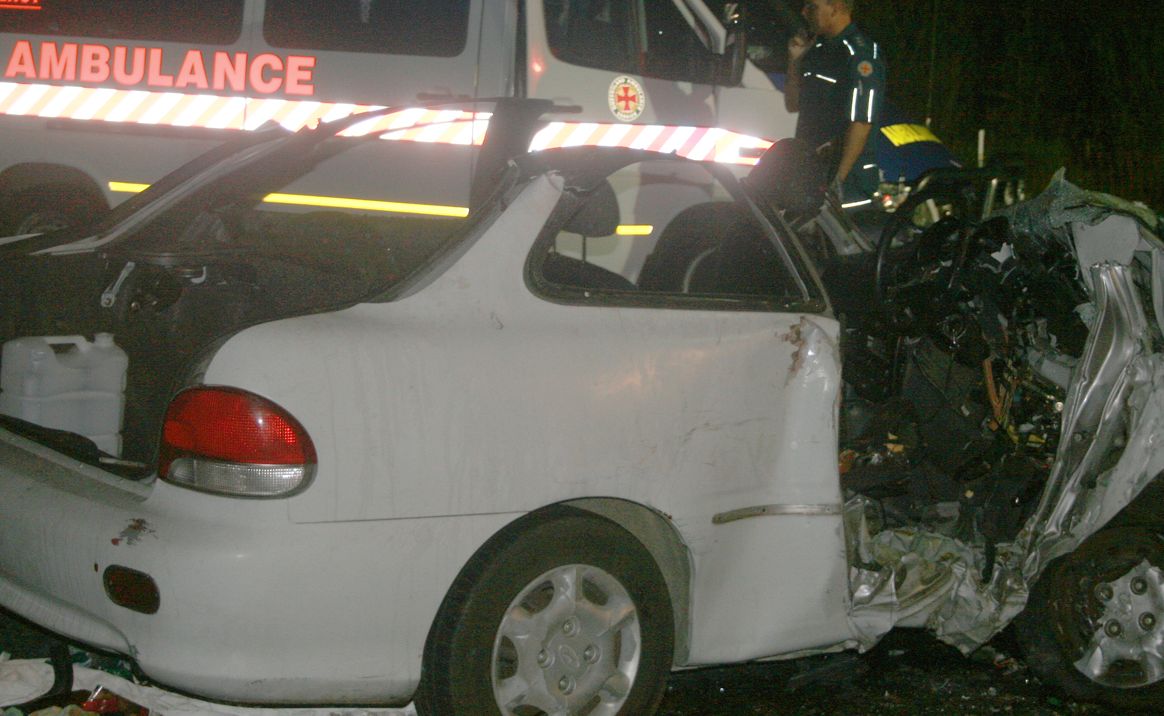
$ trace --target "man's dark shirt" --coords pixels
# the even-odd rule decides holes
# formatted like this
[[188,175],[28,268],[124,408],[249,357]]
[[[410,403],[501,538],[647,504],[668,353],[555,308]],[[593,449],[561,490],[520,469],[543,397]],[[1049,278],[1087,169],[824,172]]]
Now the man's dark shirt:
[[[855,24],[851,23],[835,38],[820,38],[804,55],[801,62],[801,87],[796,135],[815,149],[833,141],[837,161],[847,127],[854,121],[876,124],[885,95],[885,68],[884,57],[878,46],[859,30]],[[872,134],[856,170],[871,161],[873,140]]]

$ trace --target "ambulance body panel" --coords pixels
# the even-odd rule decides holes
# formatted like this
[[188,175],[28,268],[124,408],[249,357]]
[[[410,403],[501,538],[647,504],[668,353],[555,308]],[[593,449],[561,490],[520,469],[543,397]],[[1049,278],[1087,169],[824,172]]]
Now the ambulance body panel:
[[[475,99],[519,96],[551,99],[564,108],[563,121],[648,126],[716,127],[769,140],[791,135],[795,124],[766,76],[749,63],[738,81],[729,76],[732,36],[700,0],[642,0],[626,3],[596,2],[440,0],[422,5],[388,0],[218,0],[200,3],[95,0],[82,4],[48,0],[0,3],[0,223],[9,230],[50,228],[30,220],[29,213],[73,212],[52,220],[73,224],[121,201],[189,159],[232,137],[275,121],[291,130],[383,106],[440,107],[447,112],[469,109]],[[398,126],[427,125],[401,139],[447,145],[457,172],[404,180],[391,196],[364,196],[359,192],[370,176],[346,171],[333,186],[309,187],[310,195],[460,207],[468,204],[468,186],[483,125],[473,129],[449,119],[403,115]],[[628,133],[611,132],[601,143],[630,146],[636,138]],[[379,152],[408,152],[407,147],[380,148]],[[652,148],[645,137],[636,148]]]

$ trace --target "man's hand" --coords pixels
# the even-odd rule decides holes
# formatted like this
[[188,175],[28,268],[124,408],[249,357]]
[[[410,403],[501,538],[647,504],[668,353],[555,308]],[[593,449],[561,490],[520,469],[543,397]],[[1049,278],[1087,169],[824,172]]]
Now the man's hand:
[[788,44],[788,56],[790,65],[794,63],[798,63],[801,58],[815,42],[816,37],[805,33],[797,33],[790,38]]

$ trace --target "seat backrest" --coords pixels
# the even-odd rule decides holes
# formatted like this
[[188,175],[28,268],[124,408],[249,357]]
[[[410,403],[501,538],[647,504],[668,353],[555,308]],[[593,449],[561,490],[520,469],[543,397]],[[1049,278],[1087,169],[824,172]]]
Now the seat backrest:
[[638,280],[639,287],[645,290],[671,292],[682,292],[690,269],[705,258],[708,253],[722,246],[741,218],[741,208],[732,202],[726,201],[715,201],[693,205],[681,211],[667,224],[653,250],[645,261]]
[[764,153],[745,179],[745,183],[749,186],[763,199],[770,202],[778,208],[805,217],[815,216],[820,210],[825,201],[828,181],[826,167],[812,149],[802,140],[790,138],[778,141]]
[[638,288],[627,279],[613,272],[596,265],[574,258],[553,252],[546,255],[541,271],[543,277],[554,284],[575,288],[599,290],[623,290],[634,291]]

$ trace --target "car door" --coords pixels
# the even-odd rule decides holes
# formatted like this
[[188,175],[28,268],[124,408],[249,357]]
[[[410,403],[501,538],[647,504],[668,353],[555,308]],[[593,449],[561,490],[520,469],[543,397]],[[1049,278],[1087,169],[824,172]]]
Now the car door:
[[529,284],[544,303],[533,313],[542,327],[537,376],[554,389],[551,402],[528,394],[521,404],[545,405],[555,433],[541,439],[551,454],[543,466],[548,485],[583,485],[589,494],[614,495],[652,506],[670,516],[689,544],[694,565],[691,664],[733,661],[845,641],[847,584],[835,439],[839,373],[836,327],[790,233],[761,219],[740,193],[732,175],[714,166],[662,159],[629,163],[590,188],[579,188],[571,217],[539,240],[528,260]]

